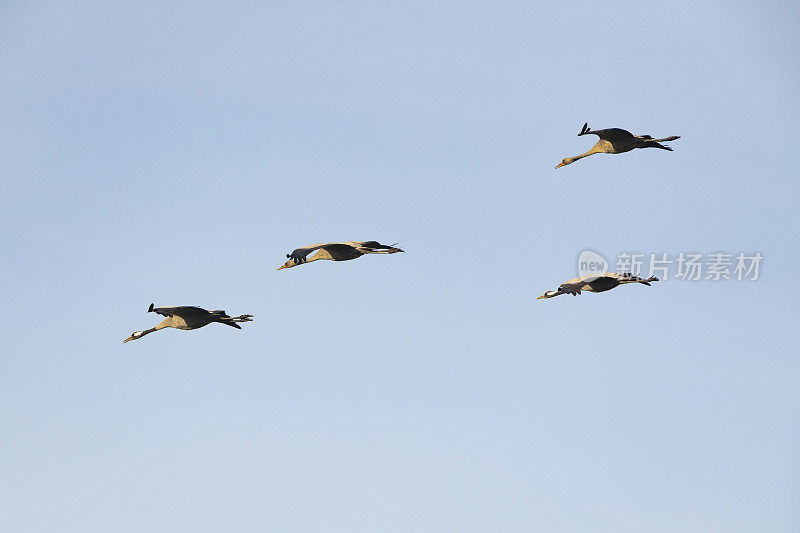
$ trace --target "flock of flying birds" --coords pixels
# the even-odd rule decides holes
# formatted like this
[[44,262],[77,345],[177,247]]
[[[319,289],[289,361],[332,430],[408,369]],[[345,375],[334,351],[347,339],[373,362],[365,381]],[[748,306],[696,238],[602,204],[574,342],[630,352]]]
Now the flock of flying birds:
[[[154,312],[165,317],[163,321],[154,327],[146,330],[133,332],[124,342],[138,339],[152,332],[167,328],[191,330],[216,322],[240,329],[239,323],[252,321],[253,315],[241,315],[237,317],[231,317],[223,310],[208,311],[202,308],[192,306],[156,307],[152,303],[147,312]],[[285,257],[289,258],[278,270],[295,267],[307,263],[319,260],[345,261],[355,259],[367,254],[392,254],[405,251],[392,245],[383,245],[376,241],[348,241],[339,243],[325,243],[307,246],[296,249]],[[680,139],[679,135],[655,139],[648,135],[634,135],[625,130],[617,128],[591,130],[586,122],[578,136],[591,134],[599,136],[599,140],[590,150],[577,156],[564,158],[555,168],[571,164],[579,159],[598,153],[619,154],[638,148],[656,148],[672,151],[670,147],[660,143]],[[605,292],[623,284],[636,283],[650,286],[650,282],[660,281],[655,277],[644,279],[629,273],[616,273],[607,272],[572,279],[561,284],[556,291],[547,291],[537,299],[550,298],[564,294],[580,295],[581,291],[594,292]],[[317,253],[309,257],[312,252]]]

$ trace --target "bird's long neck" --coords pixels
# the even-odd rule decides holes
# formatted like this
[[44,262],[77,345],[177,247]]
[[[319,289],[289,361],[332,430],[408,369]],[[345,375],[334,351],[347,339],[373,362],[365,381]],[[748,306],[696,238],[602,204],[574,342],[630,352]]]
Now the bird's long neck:
[[174,316],[170,316],[165,318],[164,320],[153,328],[153,330],[159,330],[170,327],[178,327],[183,325],[183,320],[178,317]]
[[143,336],[156,331],[163,328],[160,327],[161,325],[160,323],[158,326],[142,331],[141,335],[138,337],[140,338]]
[[575,156],[571,158],[573,162],[596,153],[602,152],[602,147],[601,149],[600,144],[599,142],[588,151],[582,154]]

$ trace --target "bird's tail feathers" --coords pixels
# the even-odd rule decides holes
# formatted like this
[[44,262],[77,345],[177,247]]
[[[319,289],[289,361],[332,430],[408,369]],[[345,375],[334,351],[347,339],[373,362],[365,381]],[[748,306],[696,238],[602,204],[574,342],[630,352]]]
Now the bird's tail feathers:
[[390,245],[383,245],[376,241],[366,241],[361,244],[362,247],[372,249],[385,250],[389,250],[393,249],[399,243],[394,243]]
[[390,245],[382,245],[374,241],[370,241],[372,242],[362,244],[366,253],[376,253],[389,254],[401,252],[405,251],[396,247],[397,243]]
[[682,138],[679,136],[672,136],[665,138],[654,139],[648,136],[642,136],[647,139],[647,147],[654,147],[663,149],[673,151],[672,148],[660,144],[658,143],[672,141]]
[[657,140],[649,140],[647,141],[645,146],[648,147],[653,147],[666,150],[669,151],[674,151],[671,147],[660,144],[658,141],[662,141],[664,139],[661,139]]
[[625,283],[640,283],[645,285],[650,286],[650,282],[655,282],[660,281],[658,277],[652,276],[646,279],[640,277],[629,272],[621,274],[620,282]]
[[624,272],[618,274],[620,281],[627,282],[636,282],[657,281],[657,278],[645,279],[637,275],[635,275],[630,272]]

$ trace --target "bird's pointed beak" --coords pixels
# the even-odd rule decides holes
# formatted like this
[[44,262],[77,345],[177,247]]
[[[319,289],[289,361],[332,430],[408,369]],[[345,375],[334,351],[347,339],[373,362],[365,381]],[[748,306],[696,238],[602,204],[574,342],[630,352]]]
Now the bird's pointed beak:
[[277,269],[278,271],[285,268],[289,268],[285,265],[283,265]]
[[555,168],[556,169],[561,167],[565,165],[564,164],[563,162],[559,163]]
[[133,336],[131,336],[129,337],[123,341],[123,343],[127,343],[127,342],[135,339],[135,337]]
[[543,299],[547,297],[544,295],[537,297],[537,301],[539,299]]

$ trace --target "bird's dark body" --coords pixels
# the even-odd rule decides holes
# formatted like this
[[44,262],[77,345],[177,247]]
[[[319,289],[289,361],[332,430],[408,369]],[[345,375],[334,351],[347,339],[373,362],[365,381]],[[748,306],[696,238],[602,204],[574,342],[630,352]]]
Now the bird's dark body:
[[565,283],[560,286],[558,290],[566,293],[579,294],[581,290],[585,290],[593,292],[604,292],[612,289],[618,286],[620,282],[618,279],[606,277],[601,277],[594,280],[584,280],[573,283]]
[[153,332],[167,328],[173,328],[181,330],[190,330],[197,329],[215,322],[227,325],[237,329],[241,329],[237,322],[251,322],[253,315],[242,315],[235,317],[231,317],[223,310],[208,311],[200,307],[190,306],[161,307],[157,308],[151,303],[147,312],[153,312],[166,317],[163,321],[155,327],[141,331],[136,331],[128,338],[122,342],[127,342],[138,339]]
[[618,279],[603,277],[588,283],[588,284],[593,292],[602,292],[610,290],[618,286],[621,283]]
[[218,322],[238,329],[242,329],[239,325],[232,321],[230,316],[223,310],[208,311],[202,308],[191,306],[163,307],[156,308],[151,304],[147,312],[153,312],[172,319],[171,327],[175,327],[188,330],[200,328],[211,322]]
[[[611,141],[632,141],[635,137],[633,134],[626,130],[619,128],[607,128],[609,129],[594,130],[590,130],[578,135],[594,134],[603,139]],[[643,137],[649,137],[648,135]]]
[[649,281],[654,281],[658,279],[652,278],[646,280],[630,273],[605,273],[605,274],[592,277],[583,277],[570,280],[560,285],[557,292],[566,294],[579,295],[581,291],[594,292],[603,292],[608,291],[624,283],[628,283],[635,282],[650,286]]
[[[330,255],[330,259],[337,261],[351,260],[359,257],[365,255],[355,247],[344,244],[335,243],[324,245],[325,252]],[[287,258],[294,260],[297,264],[306,262],[308,255],[315,250],[310,250],[306,249],[297,249],[292,252],[293,253],[287,254]]]
[[[286,256],[295,264],[305,263],[309,261],[309,256],[313,251],[320,250],[315,259],[326,259],[336,261],[345,261],[357,258],[368,253],[387,253],[402,252],[402,250],[387,245],[383,245],[376,241],[350,241],[342,243],[329,243],[304,247],[296,249]],[[385,250],[386,252],[378,250]]]

